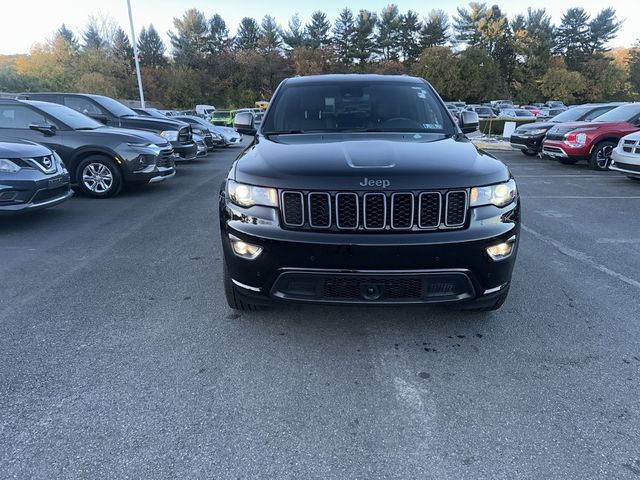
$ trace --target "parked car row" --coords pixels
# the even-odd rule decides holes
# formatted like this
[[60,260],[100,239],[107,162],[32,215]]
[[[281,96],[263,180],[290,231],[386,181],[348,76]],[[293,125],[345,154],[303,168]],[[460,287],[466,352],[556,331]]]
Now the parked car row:
[[176,163],[206,155],[217,146],[241,144],[241,135],[231,129],[218,132],[219,128],[197,117],[169,118],[150,109],[138,113],[113,99],[97,95],[58,93],[20,94],[16,99],[0,99],[0,213],[14,213],[53,206],[69,198],[73,193],[71,187],[89,197],[104,198],[117,195],[125,185],[136,185],[162,182],[176,175]]
[[586,161],[593,170],[602,171],[612,169],[626,174],[634,179],[640,177],[640,149],[638,144],[640,127],[640,103],[610,103],[606,104],[591,104],[576,106],[558,115],[548,122],[538,122],[520,126],[512,134],[510,140],[511,146],[520,150],[527,155],[539,155],[557,160],[564,164],[574,164],[580,161]]

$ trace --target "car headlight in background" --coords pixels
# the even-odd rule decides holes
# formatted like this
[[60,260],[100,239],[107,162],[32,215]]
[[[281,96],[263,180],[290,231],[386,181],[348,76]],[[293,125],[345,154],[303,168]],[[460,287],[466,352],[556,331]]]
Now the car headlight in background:
[[0,173],[14,173],[18,172],[21,168],[20,166],[8,159],[4,159],[0,158]]
[[164,131],[160,132],[160,135],[167,139],[169,142],[173,142],[178,140],[178,138],[179,132],[177,131],[167,130],[169,131]]
[[541,128],[537,129],[534,129],[522,132],[529,135],[541,135],[546,133],[547,131],[547,129]]
[[498,207],[503,207],[513,202],[517,195],[517,187],[514,179],[510,179],[508,182],[482,187],[475,187],[471,189],[470,198],[470,206],[473,207],[488,205],[494,205]]
[[234,203],[243,207],[249,207],[257,205],[272,207],[278,207],[278,199],[277,190],[274,188],[260,187],[238,183],[232,180],[227,180],[227,191],[229,196]]

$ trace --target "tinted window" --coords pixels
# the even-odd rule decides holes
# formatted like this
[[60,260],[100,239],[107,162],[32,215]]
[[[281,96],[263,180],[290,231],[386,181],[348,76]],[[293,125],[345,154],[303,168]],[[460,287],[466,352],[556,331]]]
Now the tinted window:
[[609,111],[597,117],[592,121],[599,122],[625,122],[632,121],[636,116],[640,114],[640,104],[634,104],[630,105],[626,105],[620,106]]
[[37,102],[37,107],[49,115],[59,120],[74,130],[81,129],[93,129],[103,127],[104,125],[71,108],[62,105],[51,103],[41,102]]
[[28,129],[30,125],[35,124],[41,125],[50,124],[47,120],[44,115],[25,105],[15,105],[0,105],[0,128],[24,129]]
[[425,132],[455,132],[451,118],[428,86],[420,82],[345,82],[337,81],[333,83],[325,82],[315,84],[309,83],[286,86],[279,92],[277,100],[273,102],[263,124],[264,132],[285,132],[289,131],[320,132],[361,131],[365,130]]
[[136,116],[136,113],[132,109],[117,101],[108,97],[100,96],[94,96],[93,98],[96,102],[110,113],[116,117],[131,116]]
[[107,113],[100,109],[96,104],[85,98],[79,97],[69,97],[65,96],[63,101],[64,105],[72,109],[85,115],[103,115]]

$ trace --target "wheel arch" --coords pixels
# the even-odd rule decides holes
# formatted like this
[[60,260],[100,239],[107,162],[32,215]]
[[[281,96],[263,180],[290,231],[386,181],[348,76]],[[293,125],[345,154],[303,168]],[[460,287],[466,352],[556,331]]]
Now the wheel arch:
[[78,164],[90,156],[101,156],[106,157],[115,162],[121,173],[124,173],[121,163],[117,158],[116,153],[108,148],[96,146],[89,147],[78,149],[72,156],[70,164],[71,168],[69,170],[72,182],[75,183],[77,180],[76,176]]

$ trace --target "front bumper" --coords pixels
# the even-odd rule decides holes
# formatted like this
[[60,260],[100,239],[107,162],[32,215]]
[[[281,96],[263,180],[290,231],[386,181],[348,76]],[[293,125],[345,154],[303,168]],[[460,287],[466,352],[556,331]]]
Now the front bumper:
[[187,161],[192,160],[196,158],[198,153],[198,148],[195,142],[186,143],[172,142],[172,145],[175,156],[174,157],[176,161]]
[[581,147],[571,147],[564,143],[559,141],[553,141],[545,140],[542,149],[542,155],[554,158],[566,158],[582,160],[587,159],[590,154],[591,147],[588,145]]
[[0,181],[0,215],[8,215],[43,209],[57,205],[65,201],[73,195],[69,182],[69,175],[65,173],[52,176],[45,176],[38,172],[19,172],[19,175],[24,178],[8,181],[4,180]]
[[[228,203],[223,197],[220,207],[221,234],[226,266],[233,283],[257,303],[278,300],[318,303],[366,303],[389,304],[471,302],[488,300],[501,294],[509,285],[517,253],[520,225],[520,211],[519,200],[502,209],[492,206],[471,209],[471,224],[466,230],[404,233],[335,233],[292,231],[279,228],[277,210],[260,207],[244,209]],[[248,243],[261,246],[264,250],[254,261],[236,256],[232,249],[230,235]],[[511,257],[495,262],[486,254],[486,248],[511,239],[516,240]]]
[[517,135],[515,134],[510,137],[510,143],[513,148],[521,150],[523,149],[534,152],[539,153],[542,149],[542,143],[544,135],[533,136],[521,135]]
[[624,152],[620,147],[615,147],[612,153],[612,162],[608,169],[623,173],[629,176],[640,178],[640,154]]

